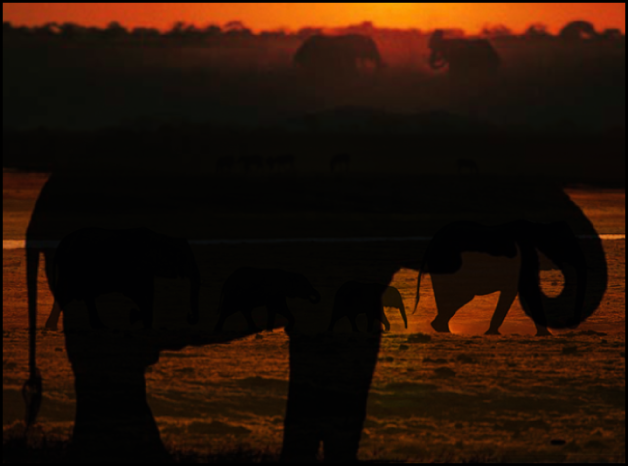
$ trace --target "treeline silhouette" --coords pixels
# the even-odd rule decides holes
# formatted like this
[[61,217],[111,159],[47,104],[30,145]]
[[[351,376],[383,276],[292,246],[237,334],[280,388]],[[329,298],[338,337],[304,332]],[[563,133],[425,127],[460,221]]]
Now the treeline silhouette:
[[[409,40],[429,36],[432,32],[415,28],[405,29],[385,28],[379,27],[370,22],[336,28],[306,27],[294,31],[285,29],[266,30],[255,32],[240,21],[232,21],[223,25],[211,24],[203,26],[182,22],[175,22],[171,28],[166,30],[144,27],[128,28],[115,21],[104,27],[86,26],[70,22],[62,23],[53,22],[35,26],[17,26],[9,22],[3,22],[3,39],[26,38],[45,40],[55,39],[76,42],[95,43],[109,43],[149,45],[186,44],[201,44],[211,42],[221,38],[253,38],[296,39],[303,40],[318,34],[330,34],[334,35],[351,34],[367,35],[377,39]],[[544,23],[534,23],[522,32],[516,32],[504,25],[485,26],[477,35],[487,38],[536,39],[549,39],[556,38],[589,40],[593,39],[616,40],[625,40],[625,36],[620,29],[612,28],[598,31],[592,23],[582,20],[568,23],[558,34],[553,34]],[[446,31],[449,36],[458,37],[468,36],[464,30],[453,28]]]

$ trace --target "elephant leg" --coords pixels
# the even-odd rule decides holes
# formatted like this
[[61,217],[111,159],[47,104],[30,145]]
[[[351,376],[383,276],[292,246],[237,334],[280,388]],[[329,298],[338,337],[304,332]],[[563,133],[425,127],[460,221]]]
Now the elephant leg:
[[295,322],[294,317],[290,311],[286,303],[285,298],[281,298],[276,300],[269,304],[267,308],[268,313],[268,317],[267,330],[272,331],[275,325],[275,321],[277,314],[281,315],[288,319],[289,323],[286,327],[286,330],[290,330],[294,328]]
[[329,332],[333,332],[335,325],[339,319],[340,317],[333,316],[330,323],[328,330]]
[[357,325],[357,315],[350,315],[348,317],[352,327],[353,332],[359,332],[359,329]]
[[245,318],[247,322],[250,331],[256,332],[260,330],[259,329],[255,323],[252,317],[252,309],[246,309],[241,311]]
[[267,331],[272,331],[274,328],[277,312],[276,307],[270,306],[268,307],[267,308]]
[[548,329],[546,326],[535,323],[536,328],[537,332],[536,337],[541,337],[552,336],[552,334]]
[[223,311],[220,315],[219,319],[214,329],[214,333],[218,333],[222,332],[223,327],[226,320],[229,316],[231,314],[224,312]]
[[294,316],[291,312],[287,312],[287,316],[286,317],[288,321],[288,323],[285,328],[286,331],[293,331],[296,325],[296,320]]
[[288,307],[285,298],[282,298],[281,303],[281,308],[277,312],[284,316],[288,320],[288,324],[286,325],[285,330],[289,332],[294,330],[296,324],[296,320],[294,315]]
[[492,318],[489,329],[486,334],[489,335],[499,335],[499,329],[503,323],[509,310],[516,299],[517,291],[516,289],[509,291],[502,291],[495,311]]
[[56,331],[58,328],[58,323],[62,310],[58,302],[55,299],[52,309],[46,322],[45,327],[48,330]]
[[294,465],[317,464],[317,455],[322,441],[323,442],[325,463],[339,465],[355,463],[365,419],[368,395],[379,351],[380,334],[358,342],[352,340],[341,343],[334,343],[302,335],[291,334],[290,339],[290,374],[281,463]]
[[154,312],[153,313],[154,299],[154,282],[152,277],[146,280],[143,284],[137,287],[134,291],[126,294],[139,306],[139,313],[135,314],[132,311],[131,318],[132,322],[134,318],[136,318],[142,321],[145,329],[152,329]]
[[98,313],[96,305],[95,298],[91,297],[86,299],[86,303],[88,311],[90,324],[92,328],[100,330],[107,328],[100,319]]
[[456,282],[452,275],[432,275],[432,279],[435,297],[438,313],[437,317],[432,321],[431,325],[434,330],[441,333],[450,333],[449,323],[457,311],[474,299],[474,294],[464,290],[464,283]]

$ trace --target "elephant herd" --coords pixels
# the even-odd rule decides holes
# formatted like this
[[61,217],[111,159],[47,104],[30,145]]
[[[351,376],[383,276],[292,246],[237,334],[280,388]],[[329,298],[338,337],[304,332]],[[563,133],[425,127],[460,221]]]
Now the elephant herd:
[[[458,310],[478,296],[500,292],[501,296],[487,334],[496,334],[518,294],[527,315],[533,319],[539,336],[549,335],[547,327],[562,328],[577,326],[594,311],[585,309],[584,296],[587,285],[587,269],[585,257],[576,237],[566,223],[543,224],[520,221],[493,227],[465,221],[451,224],[436,234],[428,248],[418,275],[415,310],[419,305],[421,278],[424,273],[431,273],[438,313],[431,326],[438,332],[449,332],[448,324]],[[192,250],[187,241],[162,235],[146,229],[112,230],[87,228],[68,235],[56,249],[50,282],[55,302],[46,326],[55,330],[60,313],[72,300],[82,300],[86,304],[91,328],[105,329],[96,307],[96,298],[107,293],[121,293],[134,301],[141,310],[130,313],[131,322],[141,321],[147,330],[153,327],[154,278],[184,278],[190,281],[190,309],[187,322],[192,326],[199,322],[199,297],[201,278]],[[295,317],[286,304],[286,298],[299,298],[318,305],[322,296],[303,274],[275,269],[262,269],[243,267],[234,272],[223,285],[218,308],[219,318],[213,332],[222,333],[226,319],[239,312],[244,316],[250,331],[260,331],[253,319],[252,310],[261,307],[267,308],[267,330],[275,329],[275,316],[280,315],[288,320],[287,332],[295,328]],[[344,317],[348,318],[355,333],[359,331],[356,320],[359,314],[366,314],[368,321],[368,331],[373,331],[375,322],[382,322],[388,331],[391,327],[382,308],[393,307],[398,308],[407,329],[407,318],[402,297],[397,289],[390,286],[350,281],[339,288],[335,297],[331,322],[328,331],[333,333],[335,324]],[[544,296],[540,287],[539,252],[545,255],[565,273],[565,288],[560,297],[551,299]],[[507,266],[497,264],[479,267],[472,262],[463,261],[463,255],[470,252],[485,254],[491,259],[520,257],[520,261]]]
[[[357,35],[331,36],[315,35],[306,40],[296,53],[294,57],[294,63],[300,69],[312,74],[332,73],[343,76],[363,74],[383,69],[385,65],[377,45],[373,39],[367,36]],[[457,76],[472,74],[496,73],[501,64],[501,59],[488,40],[446,39],[444,31],[438,29],[432,36],[429,43],[431,54],[428,65],[434,70],[447,69],[450,75]]]
[[[377,45],[373,39],[367,36],[353,34],[353,35],[332,36],[316,35],[307,39],[294,55],[294,62],[297,67],[311,74],[322,74],[332,72],[336,75],[356,75],[381,70],[385,65]],[[429,41],[429,66],[433,71],[445,70],[454,78],[478,77],[497,73],[502,65],[502,59],[491,42],[485,39],[446,38],[444,30],[435,30]],[[559,39],[570,42],[589,40],[616,40],[622,37],[621,30],[611,29],[599,33],[592,23],[585,21],[574,21],[569,23],[560,31]]]
[[[406,243],[376,243],[365,249],[349,244],[331,248],[328,243],[308,243],[315,235],[342,236],[342,217],[312,216],[304,197],[297,216],[278,217],[277,210],[293,210],[295,194],[278,206],[271,186],[251,180],[219,180],[192,185],[193,179],[185,179],[173,189],[176,180],[113,178],[99,174],[88,176],[53,174],[43,187],[27,231],[27,281],[30,336],[30,376],[23,389],[27,404],[27,422],[32,424],[42,400],[43,380],[36,364],[37,318],[37,283],[40,253],[44,253],[46,275],[56,303],[47,325],[55,325],[62,312],[67,354],[75,377],[77,408],[72,445],[78,460],[91,460],[94,452],[107,453],[114,459],[161,463],[168,457],[147,400],[145,370],[157,363],[161,352],[225,343],[259,333],[261,322],[251,311],[265,307],[268,316],[263,328],[285,327],[289,339],[290,373],[282,461],[315,461],[320,442],[324,443],[326,460],[355,461],[365,418],[370,384],[377,363],[383,326],[391,329],[383,308],[397,307],[406,327],[408,319],[400,292],[388,286],[401,267],[431,274],[438,310],[432,328],[444,333],[457,310],[477,295],[503,293],[488,332],[496,334],[516,293],[541,335],[549,328],[573,327],[587,319],[599,305],[606,286],[607,266],[600,240],[590,239],[584,245],[572,232],[596,234],[590,222],[562,191],[533,185],[538,194],[521,198],[518,207],[510,196],[508,215],[550,207],[549,220],[569,215],[570,226],[542,221],[486,225],[451,223],[434,233],[426,252]],[[220,229],[231,229],[222,234],[234,240],[241,229],[251,230],[251,202],[260,197],[268,197],[268,214],[253,235],[275,238],[300,237],[299,243],[222,244],[202,243]],[[562,271],[566,286],[558,297],[547,297],[539,286],[543,262],[541,254]],[[160,278],[181,279],[191,289],[165,305],[156,301]],[[175,314],[177,326],[171,332],[154,325],[153,311],[159,307]],[[132,304],[113,308],[96,298],[115,293],[131,300]],[[242,204],[221,211],[215,201],[228,191]],[[391,207],[410,199],[391,194]],[[357,227],[361,233],[373,228],[368,218]],[[54,249],[45,240],[63,239]],[[505,185],[517,197],[525,191]],[[352,224],[362,222],[359,216],[352,218]],[[423,223],[411,229],[430,228]],[[112,310],[119,321],[110,321]],[[506,213],[501,204],[495,212]],[[484,255],[477,264],[474,255]]]
[[[73,233],[62,240],[56,250],[50,282],[55,302],[47,323],[48,328],[55,329],[61,312],[74,300],[85,301],[91,328],[98,330],[106,329],[95,306],[98,297],[111,293],[119,293],[133,300],[140,310],[131,312],[129,319],[131,323],[142,320],[145,330],[153,327],[154,278],[184,278],[190,282],[190,311],[187,316],[188,323],[193,326],[199,322],[199,295],[201,280],[191,247],[187,241],[159,234],[147,229],[110,230],[95,228],[86,228]],[[266,307],[268,314],[267,330],[274,330],[276,314],[288,319],[287,331],[294,329],[295,317],[286,304],[286,298],[301,298],[315,304],[320,302],[321,296],[304,275],[277,269],[260,269],[244,267],[237,270],[229,277],[222,288],[219,308],[219,318],[214,329],[214,333],[221,333],[226,320],[237,312],[243,315],[251,332],[260,332],[252,317],[253,308]],[[382,322],[389,331],[390,326],[382,307],[395,307],[399,309],[407,329],[407,320],[400,292],[393,287],[350,281],[340,288],[336,295],[333,315],[329,331],[333,331],[335,323],[345,316],[350,320],[353,331],[358,332],[355,319],[362,313],[368,317],[368,330],[373,332],[375,321]]]

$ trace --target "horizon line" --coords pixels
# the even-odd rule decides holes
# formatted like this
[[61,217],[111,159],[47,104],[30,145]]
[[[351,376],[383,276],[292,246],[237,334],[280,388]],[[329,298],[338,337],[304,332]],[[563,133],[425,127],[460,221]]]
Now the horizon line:
[[[328,238],[279,238],[257,239],[197,239],[188,241],[189,245],[198,246],[225,245],[256,245],[279,244],[304,244],[308,243],[319,244],[365,243],[400,242],[429,242],[434,238],[427,236],[418,236],[416,237],[374,237],[370,238],[364,237]],[[592,240],[617,241],[626,240],[626,234],[602,234],[598,235],[578,235],[577,238],[581,240]],[[25,240],[7,239],[3,241],[3,250],[16,250],[25,249],[27,241]],[[56,248],[61,241],[59,240],[36,240],[31,242],[32,248]]]

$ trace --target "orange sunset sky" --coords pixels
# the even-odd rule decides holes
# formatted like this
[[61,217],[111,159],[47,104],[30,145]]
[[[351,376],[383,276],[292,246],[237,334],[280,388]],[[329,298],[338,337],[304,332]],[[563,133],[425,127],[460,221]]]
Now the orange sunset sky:
[[618,27],[625,31],[625,3],[313,3],[207,3],[203,4],[183,3],[3,3],[3,20],[20,25],[42,24],[48,22],[74,22],[85,25],[104,26],[112,21],[117,21],[128,27],[149,26],[167,29],[177,20],[202,25],[211,23],[222,24],[232,20],[240,20],[255,30],[281,28],[295,29],[305,26],[336,26],[352,24],[364,21],[372,21],[379,26],[407,28],[459,27],[474,32],[486,25],[505,24],[516,30],[522,30],[531,23],[542,22],[556,30],[573,19],[585,19],[595,22],[599,28]]

